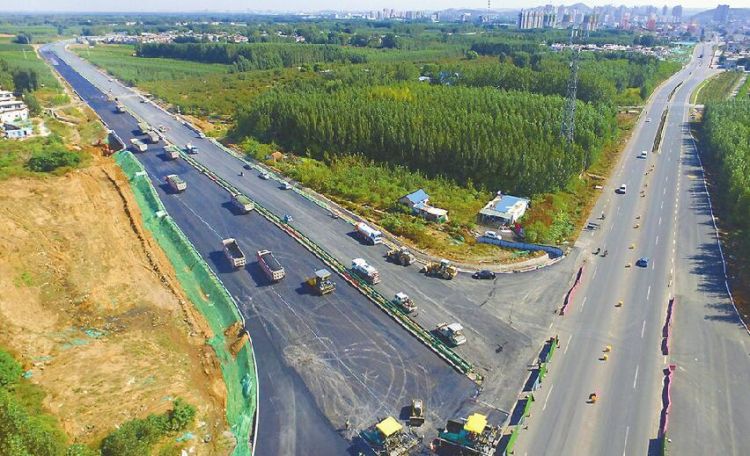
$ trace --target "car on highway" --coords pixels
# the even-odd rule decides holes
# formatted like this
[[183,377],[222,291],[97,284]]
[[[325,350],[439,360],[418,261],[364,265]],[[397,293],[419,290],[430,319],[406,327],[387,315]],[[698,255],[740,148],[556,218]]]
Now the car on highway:
[[627,185],[626,184],[622,184],[616,191],[616,193],[622,194],[626,194],[627,189]]
[[159,125],[158,128],[159,131],[162,132],[166,132],[167,130],[166,126],[162,125]]
[[268,180],[270,179],[270,175],[266,172],[262,172],[259,176],[261,179]]
[[650,117],[646,119],[646,122],[651,122],[652,119]]
[[649,153],[645,150],[644,150],[640,152],[639,158],[643,158],[643,159],[647,158],[648,154]]
[[250,164],[247,163],[243,165],[243,168],[246,170],[251,170],[252,168]]
[[291,190],[292,188],[291,184],[288,182],[284,182],[281,187],[284,190]]
[[638,259],[636,263],[636,266],[644,268],[648,267],[649,261],[650,261],[648,257],[642,257]]
[[482,270],[475,272],[472,276],[473,278],[483,280],[493,280],[497,277],[496,276],[495,272],[488,270]]
[[206,136],[202,131],[201,131],[198,132],[198,137],[202,139],[207,137]]

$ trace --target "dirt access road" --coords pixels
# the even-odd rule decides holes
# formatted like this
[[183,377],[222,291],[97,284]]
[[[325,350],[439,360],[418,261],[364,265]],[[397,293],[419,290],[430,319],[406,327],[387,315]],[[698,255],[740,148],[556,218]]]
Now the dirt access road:
[[[35,382],[46,390],[45,406],[57,417],[72,440],[96,445],[99,439],[127,420],[169,410],[172,398],[182,397],[198,409],[196,424],[190,430],[196,436],[181,446],[198,454],[227,454],[233,446],[224,416],[225,388],[214,352],[206,345],[207,325],[180,293],[170,262],[140,225],[140,215],[124,176],[110,160],[94,159],[90,167],[61,176],[36,179],[13,178],[0,182],[0,328],[0,343],[19,357]],[[206,435],[211,436],[209,444],[201,442]]]

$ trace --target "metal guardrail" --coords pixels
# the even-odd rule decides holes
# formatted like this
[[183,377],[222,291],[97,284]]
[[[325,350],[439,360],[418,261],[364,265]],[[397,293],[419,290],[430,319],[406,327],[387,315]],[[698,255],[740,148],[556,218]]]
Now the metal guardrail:
[[[400,311],[398,307],[367,283],[361,279],[349,273],[348,269],[337,259],[306,236],[282,220],[275,214],[254,200],[256,211],[265,218],[285,232],[341,276],[356,289],[377,305],[383,311],[455,369],[479,384],[484,378],[475,371],[472,365],[455,352],[444,342]],[[215,182],[231,194],[242,193],[238,189],[183,152],[182,156],[185,161]]]

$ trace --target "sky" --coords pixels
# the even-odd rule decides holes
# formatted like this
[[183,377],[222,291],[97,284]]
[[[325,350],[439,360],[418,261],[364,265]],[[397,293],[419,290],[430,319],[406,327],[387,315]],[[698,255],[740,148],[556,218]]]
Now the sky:
[[[176,12],[199,11],[306,11],[331,10],[376,10],[384,8],[391,8],[399,10],[438,10],[452,8],[487,8],[487,0],[349,0],[345,2],[337,0],[156,0],[27,0],[20,2],[9,0],[3,0],[0,9],[5,11],[108,12]],[[707,9],[715,7],[720,1],[703,0],[589,0],[581,2],[591,6],[610,4],[631,6],[651,3],[660,7],[666,4],[670,7],[679,4],[686,8],[696,8]],[[557,4],[561,2],[546,0],[492,0],[492,9],[525,8],[550,4]],[[750,0],[722,0],[721,3],[727,3],[732,7],[750,7]],[[573,4],[578,0],[569,0],[564,4]]]

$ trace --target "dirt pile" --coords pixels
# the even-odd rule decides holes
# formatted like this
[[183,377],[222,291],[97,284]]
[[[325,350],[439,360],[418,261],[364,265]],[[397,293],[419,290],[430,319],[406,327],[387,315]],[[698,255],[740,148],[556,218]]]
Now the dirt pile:
[[93,166],[58,177],[43,179],[10,179],[0,183],[0,329],[0,344],[15,352],[24,363],[31,379],[49,392],[44,404],[60,419],[66,432],[77,441],[93,443],[126,420],[171,409],[170,398],[181,397],[198,408],[194,439],[186,440],[185,448],[195,447],[197,454],[223,454],[231,450],[222,436],[227,427],[224,415],[225,389],[216,357],[205,341],[208,334],[207,325],[180,293],[170,263],[139,224],[139,212],[123,176],[114,164],[97,158]]

